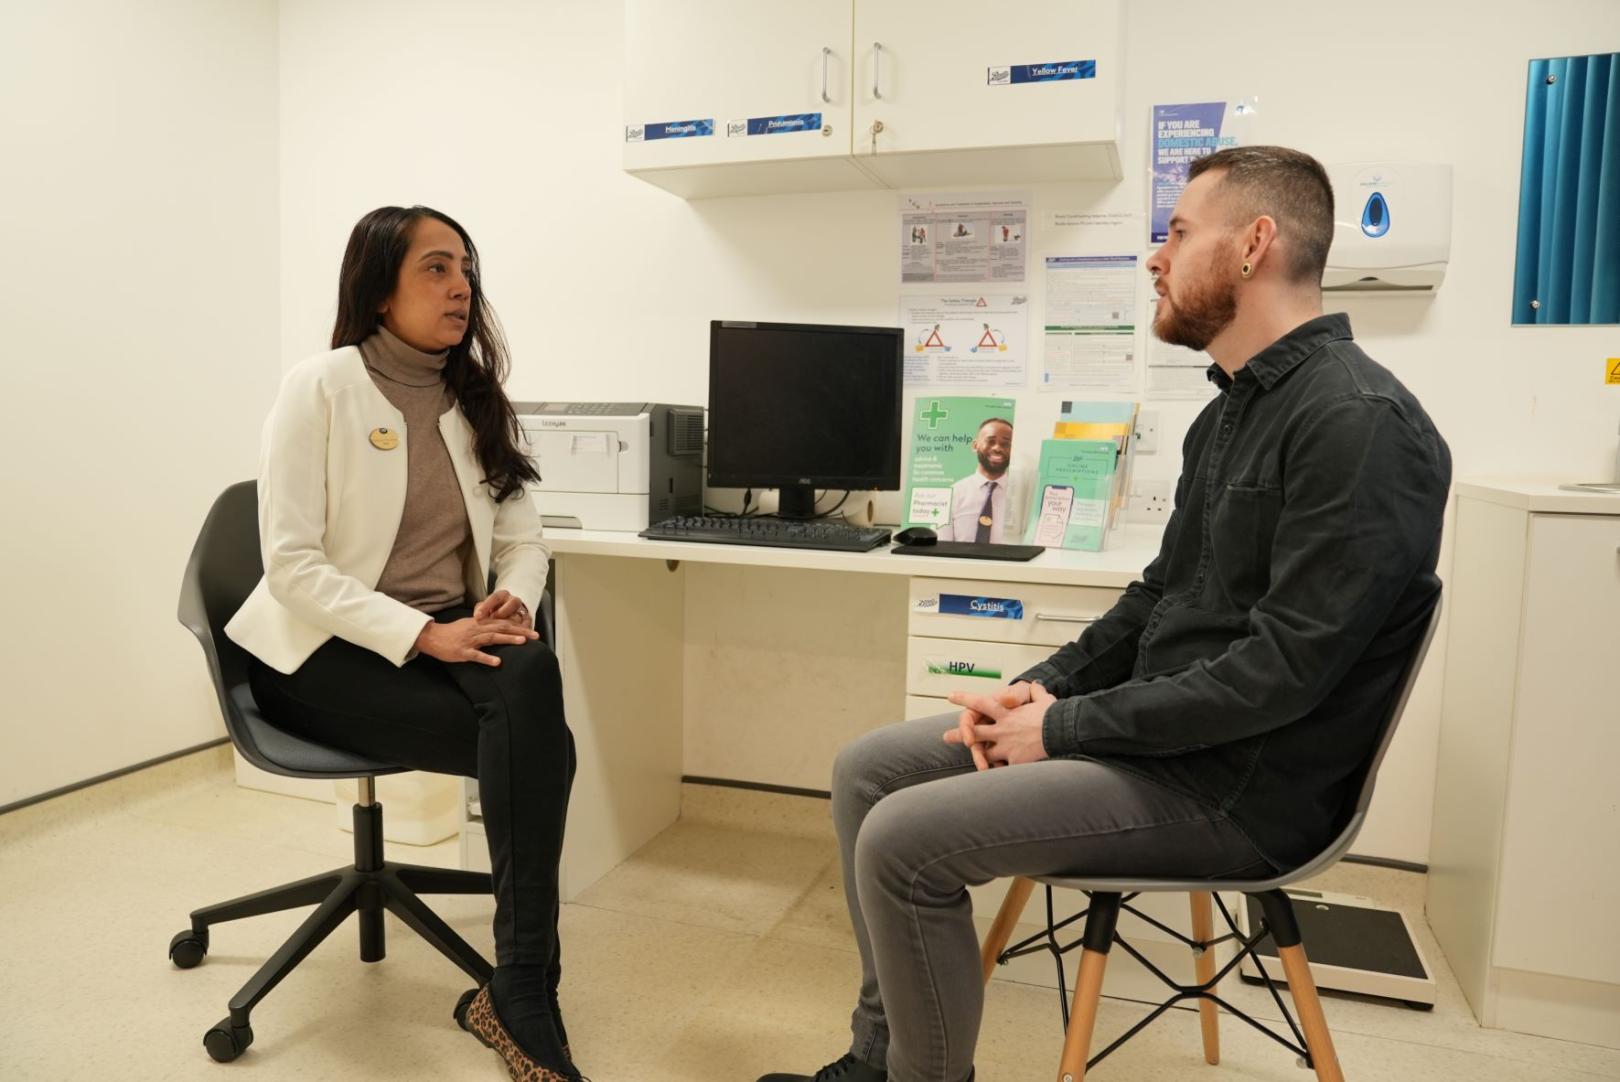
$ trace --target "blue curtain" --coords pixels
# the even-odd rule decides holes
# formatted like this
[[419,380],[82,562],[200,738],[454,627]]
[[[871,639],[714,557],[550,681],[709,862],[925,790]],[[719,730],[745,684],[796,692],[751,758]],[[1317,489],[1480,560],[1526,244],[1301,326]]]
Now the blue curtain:
[[1620,324],[1620,53],[1531,61],[1527,94],[1512,321],[1516,324]]

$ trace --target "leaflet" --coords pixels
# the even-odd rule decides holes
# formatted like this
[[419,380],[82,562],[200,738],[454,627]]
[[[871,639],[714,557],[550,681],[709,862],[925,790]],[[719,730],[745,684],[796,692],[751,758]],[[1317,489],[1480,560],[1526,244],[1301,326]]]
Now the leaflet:
[[1048,256],[1045,261],[1046,277],[1045,348],[1041,390],[1083,389],[1129,393],[1135,389],[1135,314],[1137,279],[1137,256],[1131,255],[1108,256]]
[[1028,234],[1028,194],[1017,192],[992,192],[984,193],[925,193],[900,196],[901,283],[1016,283],[1024,281]]
[[1050,439],[1042,441],[1037,482],[1030,512],[1029,544],[1100,552],[1105,540],[1118,451],[1113,440]]
[[1024,387],[1027,381],[1028,295],[992,296],[973,294],[920,294],[901,296],[901,323],[905,329],[904,382],[917,385],[976,387]]

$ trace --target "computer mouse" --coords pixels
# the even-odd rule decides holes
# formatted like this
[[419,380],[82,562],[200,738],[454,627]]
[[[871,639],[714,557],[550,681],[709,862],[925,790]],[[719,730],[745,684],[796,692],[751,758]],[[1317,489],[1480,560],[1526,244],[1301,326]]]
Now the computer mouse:
[[937,536],[934,530],[925,526],[912,526],[901,531],[895,538],[897,543],[905,545],[934,545],[937,541]]

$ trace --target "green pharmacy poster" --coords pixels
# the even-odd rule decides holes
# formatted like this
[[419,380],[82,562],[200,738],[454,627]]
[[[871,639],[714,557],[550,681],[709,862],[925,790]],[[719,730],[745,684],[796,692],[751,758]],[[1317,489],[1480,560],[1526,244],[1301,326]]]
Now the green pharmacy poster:
[[1024,513],[1028,503],[1028,472],[1013,466],[1015,402],[1012,398],[923,395],[912,400],[911,443],[907,457],[907,483],[903,516],[906,526],[921,525],[934,529],[940,540],[1018,544],[1024,533]]

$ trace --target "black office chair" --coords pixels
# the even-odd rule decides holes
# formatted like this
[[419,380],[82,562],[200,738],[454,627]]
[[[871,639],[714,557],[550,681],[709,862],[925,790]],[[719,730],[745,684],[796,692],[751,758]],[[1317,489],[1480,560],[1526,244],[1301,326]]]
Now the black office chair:
[[200,964],[209,949],[210,925],[310,905],[317,908],[229,1002],[229,1015],[205,1033],[204,1046],[215,1061],[228,1062],[240,1055],[255,1039],[248,1019],[254,1006],[352,913],[359,913],[360,960],[373,963],[385,958],[383,910],[389,910],[482,985],[491,978],[492,966],[417,897],[419,893],[491,894],[490,874],[386,862],[383,856],[382,807],[375,800],[375,777],[405,768],[314,743],[275,727],[257,706],[248,682],[248,655],[224,634],[223,627],[255,586],[262,575],[255,482],[234,483],[216,499],[201,530],[186,569],[179,602],[179,619],[201,643],[230,738],[246,760],[265,771],[284,776],[318,779],[360,778],[359,802],[354,807],[354,864],[192,912],[188,929],[173,936],[168,953],[175,965],[186,970]]
[[[1344,1082],[1293,910],[1284,886],[1324,872],[1347,853],[1364,823],[1373,794],[1377,773],[1403,713],[1440,619],[1441,605],[1437,598],[1411,651],[1372,754],[1361,769],[1354,803],[1347,805],[1335,838],[1318,854],[1304,865],[1264,880],[1103,879],[1060,876],[1016,877],[980,949],[984,981],[988,983],[997,964],[1037,951],[1048,951],[1056,958],[1065,1037],[1057,1078],[1061,1082],[1083,1082],[1086,1072],[1171,1008],[1186,1000],[1198,1002],[1206,1063],[1219,1063],[1218,1009],[1227,1011],[1295,1053],[1301,1065],[1313,1069],[1320,1082]],[[1089,1055],[1107,956],[1116,943],[1169,987],[1174,994],[1096,1056]],[[1116,933],[1116,923],[1122,908],[1170,934],[1193,950],[1198,984],[1184,986],[1171,979]],[[1244,1013],[1216,995],[1216,986],[1247,957],[1253,957],[1262,979],[1289,1026],[1292,1040]],[[1192,906],[1192,938],[1186,937],[1129,905],[1139,893],[1189,892]],[[1007,943],[1036,882],[1046,887],[1047,929],[1008,948]],[[1241,931],[1216,891],[1242,892],[1259,902],[1265,917],[1249,936]],[[1255,949],[1269,936],[1275,944],[1285,980],[1300,1016],[1297,1026]],[[1054,887],[1083,891],[1090,900],[1086,909],[1061,921],[1054,919]],[[1077,947],[1083,948],[1071,1013],[1063,987],[1062,956]],[[1230,940],[1240,944],[1237,954],[1217,974],[1212,947]],[[1060,946],[1057,931],[1085,917],[1082,939]],[[1213,928],[1212,901],[1223,916],[1229,932],[1216,939]]]

